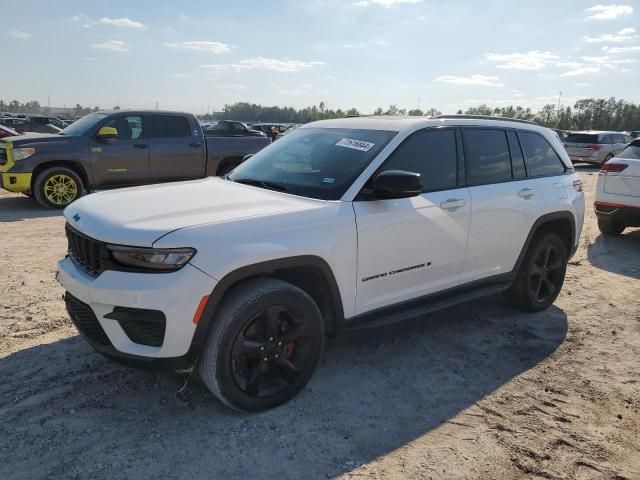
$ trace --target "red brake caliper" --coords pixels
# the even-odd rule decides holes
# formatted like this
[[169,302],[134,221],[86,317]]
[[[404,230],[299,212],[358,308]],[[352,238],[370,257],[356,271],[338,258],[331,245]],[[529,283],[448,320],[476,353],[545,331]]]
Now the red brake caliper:
[[294,345],[293,343],[289,343],[285,345],[282,351],[283,354],[287,359],[291,357],[292,353],[293,353]]

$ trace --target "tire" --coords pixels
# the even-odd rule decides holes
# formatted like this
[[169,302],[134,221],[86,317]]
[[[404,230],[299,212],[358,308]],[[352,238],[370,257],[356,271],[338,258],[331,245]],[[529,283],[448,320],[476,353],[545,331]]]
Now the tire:
[[33,195],[38,202],[46,208],[62,209],[85,194],[85,187],[79,175],[69,168],[56,166],[47,169],[41,172],[36,178],[33,185]]
[[542,233],[535,236],[527,252],[514,282],[507,295],[511,302],[521,309],[532,312],[536,312],[546,309],[554,302],[561,290],[565,277],[568,259],[566,246],[560,237],[556,233]]
[[598,218],[597,223],[598,221],[598,227],[601,233],[607,235],[620,235],[623,231],[627,227],[623,224],[610,219]]
[[286,282],[271,278],[256,278],[241,283],[229,292],[217,312],[198,364],[200,377],[212,393],[226,405],[236,410],[256,412],[273,408],[290,400],[307,384],[318,364],[323,349],[324,337],[324,327],[321,313],[314,301],[306,292]]

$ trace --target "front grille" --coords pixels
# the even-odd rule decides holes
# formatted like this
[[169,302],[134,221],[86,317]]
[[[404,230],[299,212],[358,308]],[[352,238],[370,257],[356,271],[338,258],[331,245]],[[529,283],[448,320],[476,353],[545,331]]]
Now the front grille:
[[156,347],[162,346],[164,340],[166,324],[166,318],[163,312],[156,310],[152,310],[123,307],[115,307],[113,311],[105,316],[105,318],[116,320],[127,335],[134,343]]
[[90,306],[84,303],[67,292],[65,295],[65,302],[67,310],[71,319],[74,323],[79,332],[91,342],[104,346],[110,346],[111,343]]
[[65,227],[66,234],[68,241],[68,252],[73,261],[91,275],[95,277],[99,275],[104,269],[104,263],[103,258],[106,258],[106,253],[105,244],[99,241],[93,239],[81,233],[72,227],[67,223]]
[[7,153],[6,149],[2,148],[0,148],[0,165],[4,165],[7,163],[8,159]]

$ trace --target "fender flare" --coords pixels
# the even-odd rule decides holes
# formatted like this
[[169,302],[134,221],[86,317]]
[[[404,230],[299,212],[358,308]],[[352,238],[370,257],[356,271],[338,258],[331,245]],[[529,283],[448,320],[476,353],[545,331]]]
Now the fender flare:
[[286,257],[257,263],[241,267],[225,275],[215,286],[204,309],[203,313],[194,333],[188,355],[192,357],[197,356],[204,344],[214,321],[215,313],[228,290],[243,280],[260,275],[267,275],[279,270],[290,268],[302,268],[306,267],[317,269],[324,278],[328,287],[331,305],[333,309],[334,320],[336,325],[344,319],[342,299],[335,277],[328,263],[320,257],[312,255],[300,255],[302,256]]

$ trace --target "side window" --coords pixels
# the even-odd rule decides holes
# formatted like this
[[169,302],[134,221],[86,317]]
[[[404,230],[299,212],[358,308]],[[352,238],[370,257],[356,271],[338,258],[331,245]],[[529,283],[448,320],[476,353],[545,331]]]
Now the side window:
[[619,135],[613,135],[613,143],[619,144],[624,143],[625,143],[623,135]]
[[116,129],[118,133],[118,139],[128,140],[141,138],[143,135],[143,121],[141,116],[119,116],[105,123],[102,127],[111,127]]
[[502,182],[512,179],[509,147],[507,141],[506,132],[502,130],[480,129],[464,129],[463,134],[467,184],[472,185],[479,185]]
[[624,142],[622,143],[629,143],[633,141],[633,137],[632,137],[629,135],[624,135]]
[[599,143],[604,144],[611,144],[612,142],[612,140],[611,135],[603,135],[601,138]]
[[239,123],[232,123],[231,126],[231,130],[233,135],[236,135],[241,136],[245,135],[249,132],[248,131],[243,124]]
[[521,132],[518,133],[525,157],[528,172],[531,177],[539,176],[556,175],[564,173],[565,168],[561,160],[555,151],[544,137],[536,133],[526,132]]
[[516,179],[526,178],[527,175],[526,172],[523,154],[522,153],[521,147],[516,134],[514,131],[507,131],[507,136],[511,155],[512,169],[513,178]]
[[395,150],[381,168],[380,172],[390,170],[402,170],[420,173],[424,192],[454,188],[457,184],[457,160],[455,130],[451,129],[443,129],[441,130],[423,130],[412,135]]
[[191,132],[188,120],[184,117],[171,115],[151,115],[152,133],[152,138],[174,138],[187,137],[191,136]]

